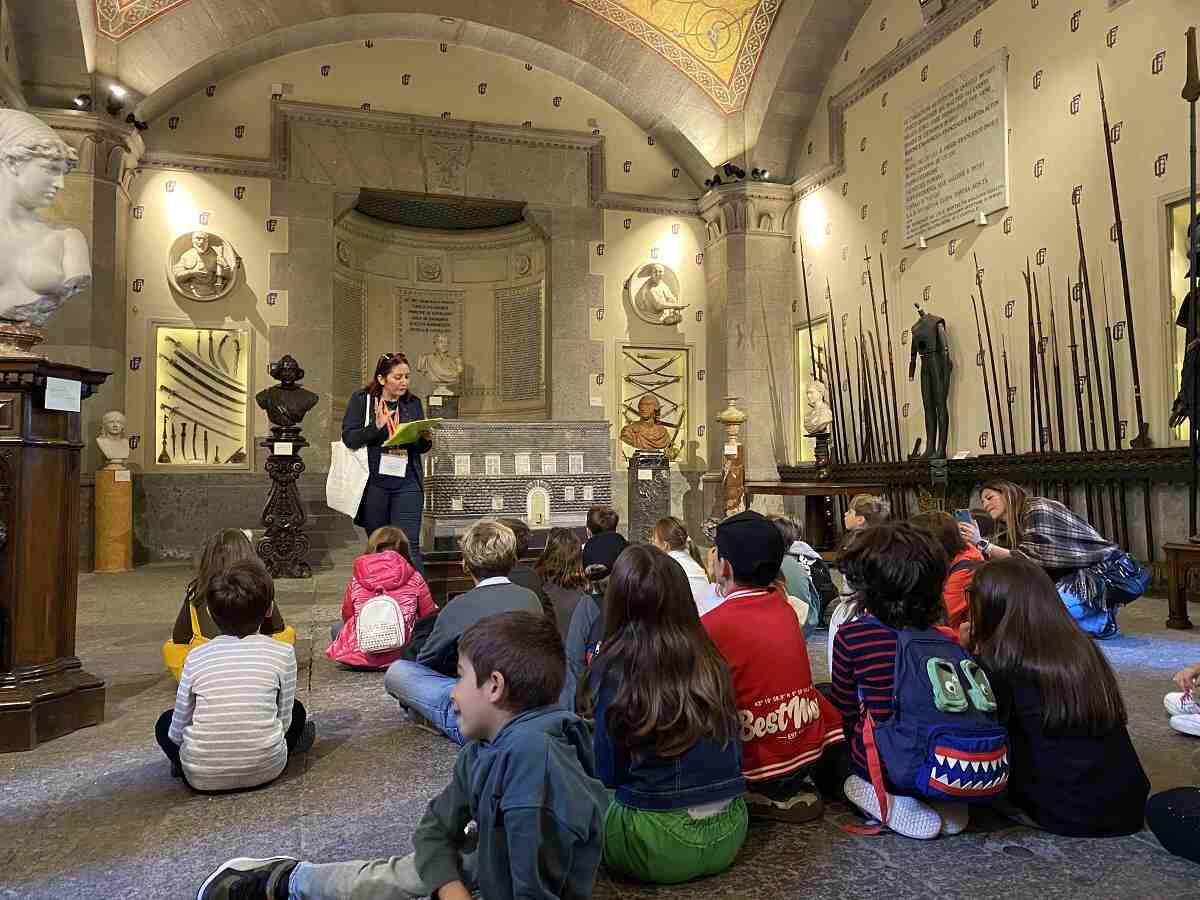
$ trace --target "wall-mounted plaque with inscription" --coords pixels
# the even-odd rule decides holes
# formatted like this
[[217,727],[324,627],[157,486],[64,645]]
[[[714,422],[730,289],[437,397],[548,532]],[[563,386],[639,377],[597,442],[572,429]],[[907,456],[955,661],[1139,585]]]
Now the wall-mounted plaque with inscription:
[[904,246],[912,246],[922,237],[928,238],[973,221],[979,212],[990,214],[1009,206],[1007,81],[1008,51],[1003,48],[940,87],[934,94],[911,105],[904,118],[904,168],[901,202],[904,213]]

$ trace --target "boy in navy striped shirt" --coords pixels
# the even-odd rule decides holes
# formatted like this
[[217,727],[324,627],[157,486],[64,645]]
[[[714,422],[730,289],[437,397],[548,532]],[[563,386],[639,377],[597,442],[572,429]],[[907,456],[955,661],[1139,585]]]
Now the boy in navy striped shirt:
[[[838,564],[857,593],[861,616],[839,627],[832,649],[832,697],[842,715],[846,738],[850,743],[852,773],[845,782],[845,796],[870,818],[879,819],[879,804],[871,782],[863,740],[864,714],[869,712],[877,724],[891,718],[898,630],[906,628],[921,629],[937,627],[944,613],[940,595],[948,566],[944,549],[932,537],[905,524],[880,525],[860,533],[844,552]],[[888,800],[887,827],[908,837],[926,839],[960,832],[968,824],[966,803],[927,803],[912,797],[899,796],[884,771]],[[949,638],[958,640],[951,629],[943,628]]]

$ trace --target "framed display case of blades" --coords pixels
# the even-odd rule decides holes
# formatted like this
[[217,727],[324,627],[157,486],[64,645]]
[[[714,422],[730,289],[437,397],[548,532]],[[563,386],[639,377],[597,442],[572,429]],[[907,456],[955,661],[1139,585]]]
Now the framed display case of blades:
[[155,376],[152,399],[157,468],[214,468],[246,470],[251,465],[248,409],[250,358],[253,335],[247,328],[203,328],[158,324],[152,326]]

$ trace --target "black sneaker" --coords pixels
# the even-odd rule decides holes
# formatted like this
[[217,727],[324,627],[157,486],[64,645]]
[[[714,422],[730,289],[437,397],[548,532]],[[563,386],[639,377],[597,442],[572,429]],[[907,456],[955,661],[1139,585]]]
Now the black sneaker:
[[275,857],[266,859],[240,858],[231,859],[216,869],[203,883],[197,893],[197,900],[278,900],[285,900],[288,896],[288,878],[299,861],[290,857]]
[[297,753],[303,753],[309,751],[313,746],[315,739],[315,723],[311,720],[307,720],[303,728],[295,748],[292,752]]

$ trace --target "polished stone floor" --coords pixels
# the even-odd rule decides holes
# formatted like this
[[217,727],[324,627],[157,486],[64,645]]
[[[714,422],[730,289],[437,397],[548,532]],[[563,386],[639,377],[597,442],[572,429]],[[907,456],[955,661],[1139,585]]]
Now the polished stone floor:
[[[190,898],[211,867],[232,856],[294,855],[320,862],[406,853],[426,802],[449,778],[455,751],[450,744],[402,722],[382,689],[382,675],[341,670],[323,656],[349,566],[321,571],[310,581],[279,581],[280,608],[300,634],[301,697],[318,726],[314,750],[293,759],[281,780],[260,791],[215,797],[191,794],[170,772],[151,735],[156,717],[173,703],[174,683],[162,667],[158,648],[168,632],[190,573],[180,565],[157,565],[119,576],[83,575],[80,580],[78,652],[86,668],[109,682],[106,722],[25,753],[0,756],[0,898],[155,898]],[[600,898],[973,898],[1200,898],[1200,867],[1167,855],[1148,832],[1127,838],[1092,841],[1053,837],[994,817],[981,816],[963,836],[921,843],[894,836],[849,836],[837,826],[853,819],[845,809],[832,807],[823,821],[808,826],[754,825],[737,863],[725,875],[678,887],[654,888],[602,879],[595,893]],[[1200,781],[1200,741],[1171,732],[1160,702],[1173,671],[1200,658],[1200,633],[1165,631],[1166,602],[1146,597],[1122,615],[1125,637],[1105,645],[1126,694],[1134,739],[1156,790]],[[825,677],[824,635],[817,634],[810,649],[816,677]]]

